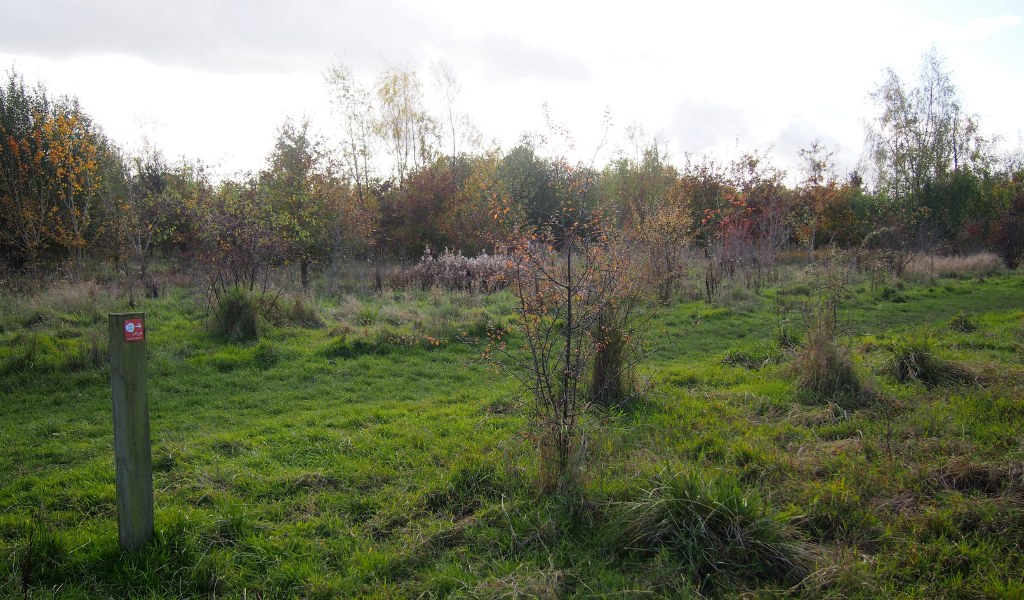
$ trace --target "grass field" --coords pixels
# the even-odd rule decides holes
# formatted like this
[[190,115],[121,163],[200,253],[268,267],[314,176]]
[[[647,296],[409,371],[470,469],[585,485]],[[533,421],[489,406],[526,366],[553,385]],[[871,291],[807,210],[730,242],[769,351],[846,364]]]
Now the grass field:
[[[109,374],[104,361],[106,312],[119,308],[116,292],[95,284],[53,286],[43,293],[0,300],[0,596],[33,598],[644,597],[1023,598],[1024,585],[1024,281],[1018,273],[926,275],[882,286],[854,281],[839,308],[838,341],[874,394],[869,402],[798,394],[794,367],[805,332],[800,308],[814,292],[811,275],[796,273],[780,286],[755,293],[729,286],[713,304],[682,299],[663,311],[658,329],[683,335],[651,339],[668,347],[639,365],[645,390],[633,404],[590,420],[586,486],[575,495],[541,495],[535,484],[537,454],[526,440],[513,379],[479,360],[481,347],[463,342],[495,323],[513,324],[513,297],[430,291],[317,300],[323,326],[286,317],[251,344],[231,344],[208,333],[202,300],[181,287],[143,304],[147,314],[156,519],[156,538],[139,554],[123,554],[117,545]],[[901,348],[913,346],[965,377],[898,381],[892,368]],[[783,326],[795,343],[779,343]]]

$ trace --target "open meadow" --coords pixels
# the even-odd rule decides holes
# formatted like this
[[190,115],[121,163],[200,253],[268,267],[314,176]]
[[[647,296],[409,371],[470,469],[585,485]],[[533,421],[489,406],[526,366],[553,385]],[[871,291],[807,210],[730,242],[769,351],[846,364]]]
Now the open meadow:
[[728,279],[708,302],[699,281],[658,312],[649,345],[665,347],[639,364],[634,398],[588,417],[583,485],[571,493],[547,494],[538,489],[538,457],[515,379],[482,357],[488,332],[510,327],[509,346],[519,341],[513,294],[425,290],[319,296],[311,301],[282,296],[274,321],[264,321],[258,342],[233,343],[211,333],[203,295],[168,283],[158,298],[139,300],[147,316],[156,536],[139,554],[122,553],[117,540],[106,314],[126,308],[124,295],[109,283],[57,284],[0,299],[0,596],[36,598],[299,598],[378,597],[551,598],[559,597],[1020,598],[1024,595],[1024,279],[998,262],[941,260],[946,267],[920,260],[897,280],[856,273],[835,295],[834,352],[852,365],[852,383],[823,397],[805,383],[814,337],[811,311],[827,277],[814,268],[791,264],[772,284],[755,291]]

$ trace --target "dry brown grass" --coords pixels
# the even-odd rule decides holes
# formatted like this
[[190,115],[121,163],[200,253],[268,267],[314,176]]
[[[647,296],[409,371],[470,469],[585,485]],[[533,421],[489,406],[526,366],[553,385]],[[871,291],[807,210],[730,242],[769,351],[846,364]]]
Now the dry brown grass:
[[969,255],[940,256],[934,255],[921,255],[914,258],[905,269],[905,274],[931,277],[948,278],[962,278],[991,275],[1000,271],[1004,268],[1001,258],[990,252],[980,252]]
[[934,488],[940,490],[954,490],[964,492],[977,492],[992,495],[1008,492],[1020,492],[1024,478],[1024,465],[1017,463],[995,464],[980,462],[964,457],[955,457],[940,467],[930,471],[928,479]]
[[529,599],[536,600],[555,599],[561,597],[560,591],[565,581],[565,574],[553,567],[546,569],[539,569],[524,564],[505,577],[492,577],[485,579],[471,589],[460,590],[452,597],[465,598],[523,600]]
[[849,412],[834,402],[828,402],[826,406],[822,407],[795,405],[786,416],[785,420],[795,425],[805,427],[817,427],[825,425],[831,425],[849,419]]
[[77,283],[61,282],[43,289],[29,299],[28,305],[30,309],[41,310],[45,309],[68,314],[91,314],[106,306],[113,304],[117,296],[116,290],[99,284],[94,281]]
[[77,283],[60,281],[30,292],[0,294],[0,332],[5,328],[40,325],[50,322],[74,322],[80,325],[94,324],[103,320],[106,313],[114,311],[118,304],[118,289],[112,285],[105,285],[92,281]]
[[392,326],[401,326],[407,324],[422,324],[428,321],[429,317],[425,312],[415,305],[395,304],[388,304],[380,307],[379,317],[382,322]]

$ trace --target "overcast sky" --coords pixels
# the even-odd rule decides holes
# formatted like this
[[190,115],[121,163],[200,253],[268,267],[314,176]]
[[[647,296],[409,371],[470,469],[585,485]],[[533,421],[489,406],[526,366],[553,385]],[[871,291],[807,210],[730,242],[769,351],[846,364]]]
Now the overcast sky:
[[224,173],[262,168],[277,129],[286,117],[308,115],[319,128],[330,133],[331,113],[322,73],[335,61],[344,61],[368,82],[387,63],[407,63],[429,82],[431,62],[443,58],[455,68],[463,87],[459,102],[487,139],[510,148],[524,131],[543,131],[542,103],[573,132],[580,155],[592,154],[603,134],[602,115],[608,107],[614,124],[605,156],[628,124],[636,122],[667,139],[675,163],[687,152],[710,152],[727,159],[739,150],[773,147],[776,164],[789,168],[797,162],[796,151],[818,137],[839,149],[842,169],[853,169],[862,148],[864,118],[871,113],[867,95],[881,80],[882,70],[890,66],[911,80],[923,53],[934,44],[947,59],[969,110],[979,114],[984,131],[1004,135],[1004,148],[1016,147],[1024,126],[1024,0],[805,2],[574,2],[548,0],[490,3],[469,0],[411,1],[294,0],[290,2],[194,0],[161,3],[92,0],[0,0],[0,68],[14,67],[30,81],[44,80],[49,92],[73,94],[115,140],[133,146],[145,134],[168,155],[204,159]]

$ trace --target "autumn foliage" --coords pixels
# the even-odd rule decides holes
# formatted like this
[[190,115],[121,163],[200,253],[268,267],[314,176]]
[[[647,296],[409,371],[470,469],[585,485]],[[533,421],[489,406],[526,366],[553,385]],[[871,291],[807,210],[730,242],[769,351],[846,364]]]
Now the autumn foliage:
[[[569,168],[565,162],[545,155],[548,139],[529,133],[511,148],[485,147],[469,116],[458,109],[458,82],[449,68],[434,70],[442,105],[433,111],[426,83],[410,68],[390,64],[376,80],[364,84],[345,65],[336,65],[326,78],[344,138],[340,143],[321,135],[309,120],[285,120],[260,172],[222,176],[194,160],[169,161],[152,145],[130,152],[109,140],[73,97],[51,97],[42,86],[30,87],[12,70],[0,90],[0,257],[4,271],[40,274],[61,268],[75,279],[98,261],[108,261],[126,281],[157,293],[149,265],[154,255],[205,277],[213,286],[256,288],[270,273],[293,267],[303,290],[310,290],[319,274],[353,259],[397,261],[411,269],[424,253],[475,256],[494,253],[514,238],[508,224],[568,228],[577,222],[557,187]],[[861,172],[837,172],[834,149],[815,139],[800,153],[801,167],[788,172],[776,166],[769,152],[750,151],[728,159],[686,154],[681,164],[671,163],[664,141],[630,125],[603,167],[585,167],[587,185],[577,201],[604,214],[601,231],[626,239],[658,282],[658,297],[669,302],[697,255],[704,258],[709,298],[719,278],[742,276],[754,289],[772,280],[782,250],[812,260],[822,246],[861,247],[883,254],[894,268],[918,252],[959,253],[989,248],[1002,256],[1007,267],[1016,268],[1024,251],[1020,161],[998,161],[975,116],[966,114],[939,56],[926,53],[919,80],[912,85],[891,72],[872,96],[880,110],[871,120]]]

